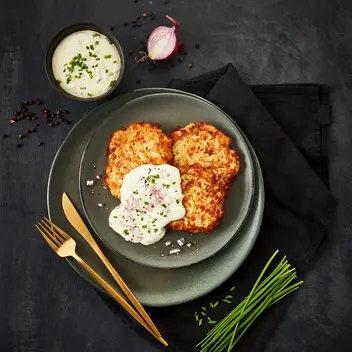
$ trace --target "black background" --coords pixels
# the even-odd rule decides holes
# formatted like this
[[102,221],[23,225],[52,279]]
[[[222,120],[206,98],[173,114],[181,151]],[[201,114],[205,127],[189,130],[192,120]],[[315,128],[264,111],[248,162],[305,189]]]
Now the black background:
[[[77,103],[63,99],[50,86],[46,78],[43,65],[46,47],[57,31],[68,25],[79,22],[92,22],[102,25],[115,26],[114,32],[125,51],[128,66],[119,93],[139,87],[165,86],[171,78],[188,78],[232,61],[244,79],[251,84],[298,83],[306,82],[330,84],[333,88],[333,123],[331,127],[330,160],[330,179],[332,192],[340,203],[333,230],[306,278],[304,287],[298,293],[268,346],[268,351],[349,351],[352,340],[352,271],[351,259],[352,211],[352,120],[350,116],[352,72],[352,4],[349,0],[342,1],[274,0],[169,1],[166,5],[161,0],[141,0],[136,4],[131,0],[75,0],[0,0],[0,136],[6,132],[11,137],[0,141],[0,351],[108,351],[157,351],[151,345],[124,325],[120,321],[97,296],[93,288],[79,277],[64,260],[58,259],[34,230],[33,225],[46,211],[46,185],[51,162],[60,144],[72,125],[65,125],[50,129],[43,124],[38,132],[23,141],[24,148],[17,150],[14,136],[32,125],[27,121],[10,126],[8,118],[24,99],[42,98],[46,106],[54,110],[65,107],[71,111],[70,119],[74,122],[96,104]],[[185,62],[174,67],[148,71],[148,65],[135,64],[134,58],[127,54],[131,48],[139,58],[140,41],[157,25],[168,23],[163,18],[166,13],[180,21],[180,42],[189,47]],[[122,25],[123,21],[133,19],[144,12],[156,12],[156,21],[141,19],[142,27],[134,29]],[[36,145],[40,140],[46,143],[42,148]],[[187,68],[188,63],[195,65],[191,70]],[[197,42],[201,49],[193,48]]]

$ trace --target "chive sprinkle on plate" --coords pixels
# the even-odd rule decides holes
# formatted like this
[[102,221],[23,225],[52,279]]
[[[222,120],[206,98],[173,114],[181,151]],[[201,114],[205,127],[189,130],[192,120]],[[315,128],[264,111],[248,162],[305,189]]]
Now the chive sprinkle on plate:
[[[268,308],[279,301],[286,296],[299,288],[303,281],[293,282],[296,278],[296,269],[291,267],[285,256],[272,272],[263,279],[268,268],[279,251],[277,250],[268,261],[258,278],[248,296],[224,318],[220,321],[210,330],[202,341],[197,344],[201,352],[213,352],[232,351],[244,334],[261,314]],[[223,301],[228,300],[229,294]]]

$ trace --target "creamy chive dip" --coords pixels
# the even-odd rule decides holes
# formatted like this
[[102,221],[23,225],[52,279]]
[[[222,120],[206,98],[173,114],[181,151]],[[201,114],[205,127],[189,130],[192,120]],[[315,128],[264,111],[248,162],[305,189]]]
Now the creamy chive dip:
[[63,89],[72,95],[83,98],[92,98],[103,94],[115,85],[121,69],[121,59],[116,47],[107,37],[97,32],[89,30],[84,30],[73,33],[62,40],[55,50],[52,60],[52,67],[55,78]]
[[124,177],[123,184],[121,188],[121,204],[114,209],[110,214],[109,219],[109,226],[115,231],[128,241],[145,245],[150,245],[155,243],[162,239],[165,234],[165,227],[169,222],[183,218],[185,215],[185,209],[182,204],[183,196],[181,189],[181,182],[179,170],[174,166],[166,165],[143,165],[134,169]]

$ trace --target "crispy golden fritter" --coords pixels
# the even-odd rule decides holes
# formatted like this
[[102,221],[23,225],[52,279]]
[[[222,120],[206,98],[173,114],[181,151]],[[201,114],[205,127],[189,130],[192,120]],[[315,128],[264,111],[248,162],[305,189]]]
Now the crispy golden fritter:
[[224,199],[226,195],[226,191],[217,183],[216,177],[211,170],[207,170],[199,164],[194,164],[191,166],[185,166],[179,168],[181,175],[181,186],[184,197],[183,202],[186,212],[185,217],[179,220],[174,221],[169,224],[171,229],[198,233],[204,233],[212,231],[218,224],[224,213],[223,208]]
[[115,198],[120,198],[120,189],[122,185],[124,176],[132,170],[144,164],[151,164],[155,165],[168,164],[172,164],[173,159],[172,146],[172,141],[157,125],[147,122],[132,124],[125,128],[115,131],[111,136],[107,150],[108,160],[106,167],[106,174],[104,178],[104,182]]
[[174,165],[178,167],[199,163],[203,167],[213,171],[220,186],[227,190],[233,177],[238,173],[240,166],[240,162],[239,157],[236,151],[230,149],[230,138],[226,136],[220,131],[214,127],[204,122],[193,122],[184,127],[175,129],[170,135],[173,141]]

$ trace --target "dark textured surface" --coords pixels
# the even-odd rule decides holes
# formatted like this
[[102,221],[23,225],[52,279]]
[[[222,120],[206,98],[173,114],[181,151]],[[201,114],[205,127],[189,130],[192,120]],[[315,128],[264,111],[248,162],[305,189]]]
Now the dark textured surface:
[[[330,180],[332,192],[339,201],[339,205],[333,231],[308,275],[303,289],[298,293],[268,346],[268,351],[349,351],[352,340],[352,265],[348,256],[351,252],[352,176],[351,158],[352,142],[351,98],[352,26],[350,21],[352,5],[349,1],[311,1],[271,0],[264,3],[260,0],[232,1],[171,1],[166,6],[160,0],[140,1],[137,5],[130,1],[69,1],[65,0],[13,1],[1,0],[0,5],[0,133],[14,134],[27,128],[19,123],[10,128],[8,120],[11,113],[23,99],[41,97],[51,109],[66,107],[72,111],[72,120],[77,121],[83,113],[93,106],[66,101],[55,93],[47,82],[43,68],[43,57],[49,41],[59,29],[74,22],[91,21],[101,24],[116,25],[115,31],[126,53],[131,48],[137,52],[144,35],[167,13],[181,21],[180,41],[189,44],[200,43],[200,49],[189,49],[185,62],[195,64],[191,71],[184,63],[174,68],[149,72],[144,65],[134,65],[133,60],[128,58],[125,78],[120,92],[136,88],[135,79],[141,79],[141,86],[164,86],[173,77],[185,78],[216,68],[227,62],[233,62],[248,83],[257,84],[308,82],[326,83],[333,86],[333,124],[330,130]],[[156,351],[153,347],[121,323],[96,295],[93,288],[78,277],[66,263],[57,259],[32,229],[33,223],[46,212],[46,183],[52,158],[70,126],[65,125],[52,131],[43,126],[40,133],[22,143],[31,147],[16,150],[14,138],[0,140],[0,210],[1,214],[0,277],[0,351]],[[146,11],[156,12],[158,20],[147,22],[140,29],[123,28],[120,23]],[[48,143],[40,149],[35,146],[40,139]]]

